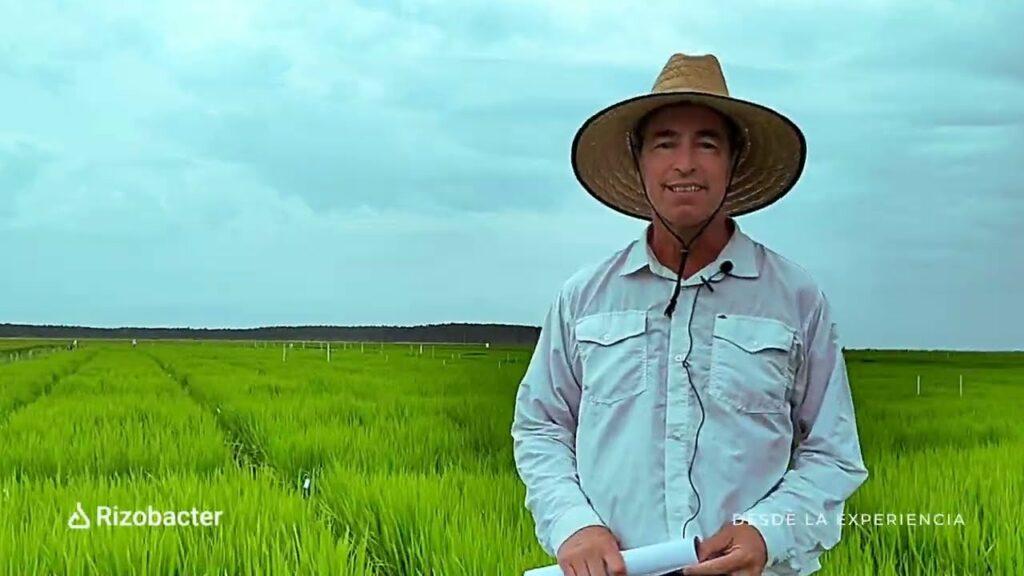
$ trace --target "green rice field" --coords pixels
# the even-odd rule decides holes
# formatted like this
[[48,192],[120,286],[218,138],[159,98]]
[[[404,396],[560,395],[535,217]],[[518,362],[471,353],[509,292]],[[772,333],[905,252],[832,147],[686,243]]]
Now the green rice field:
[[[532,350],[463,345],[331,343],[330,355],[321,343],[185,342],[82,342],[72,351],[65,343],[0,342],[0,357],[13,348],[46,350],[0,363],[0,574],[142,574],[521,575],[524,570],[553,563],[537,544],[512,456],[510,430],[516,389]],[[864,452],[872,476],[846,505],[850,521],[838,546],[823,557],[823,575],[1024,575],[1024,355],[908,352],[849,352],[847,356]],[[885,516],[940,518],[941,523],[911,525]],[[118,526],[100,525],[99,508],[108,512]],[[159,518],[160,526],[133,526],[139,518]],[[81,508],[91,525],[82,530]]]

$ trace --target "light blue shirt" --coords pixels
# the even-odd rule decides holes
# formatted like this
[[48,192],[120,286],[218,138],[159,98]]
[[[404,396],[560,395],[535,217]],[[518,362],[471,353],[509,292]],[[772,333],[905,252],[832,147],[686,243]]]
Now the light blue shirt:
[[[706,540],[726,524],[742,519],[761,530],[769,556],[765,575],[808,574],[820,569],[819,555],[839,542],[844,503],[867,478],[842,351],[829,303],[807,271],[745,235],[733,219],[731,237],[717,259],[683,282],[672,318],[664,315],[677,275],[660,263],[649,247],[649,223],[639,238],[604,260],[579,271],[565,282],[547,313],[536,347],[518,391],[512,428],[515,464],[526,489],[525,505],[532,515],[540,544],[551,556],[576,531],[591,524],[609,526],[623,550],[697,535]],[[700,496],[700,510],[682,534],[683,525],[699,506],[688,477],[702,405],[705,412],[691,478]],[[719,271],[727,259],[734,266],[727,276]]]

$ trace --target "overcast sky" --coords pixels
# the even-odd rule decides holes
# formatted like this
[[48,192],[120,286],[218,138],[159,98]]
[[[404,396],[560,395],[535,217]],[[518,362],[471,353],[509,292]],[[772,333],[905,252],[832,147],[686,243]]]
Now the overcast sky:
[[646,91],[671,53],[716,53],[724,66],[731,93],[779,108],[802,126],[810,142],[807,168],[797,188],[773,207],[738,220],[748,234],[806,267],[819,281],[835,308],[844,342],[851,347],[1024,349],[1024,150],[1024,54],[1019,39],[1024,7],[1020,2],[869,1],[824,8],[809,1],[720,2],[478,1],[465,0],[328,2],[182,1],[56,3],[2,0],[0,33],[0,322],[125,326],[245,327],[288,324],[416,324],[467,321],[538,325],[559,286],[576,270],[625,246],[645,225],[600,206],[574,180],[568,159],[572,135],[587,115],[616,100]]

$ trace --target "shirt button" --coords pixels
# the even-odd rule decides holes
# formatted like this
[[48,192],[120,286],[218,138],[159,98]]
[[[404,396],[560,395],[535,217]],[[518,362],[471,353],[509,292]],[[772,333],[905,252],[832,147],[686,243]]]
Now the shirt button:
[[683,356],[681,355],[676,355],[675,357],[675,361],[681,361],[683,360]]

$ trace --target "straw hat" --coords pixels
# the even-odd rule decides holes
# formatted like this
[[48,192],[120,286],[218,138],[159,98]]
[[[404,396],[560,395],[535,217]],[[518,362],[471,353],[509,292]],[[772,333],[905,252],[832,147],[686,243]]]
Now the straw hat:
[[677,53],[671,57],[657,78],[651,92],[618,102],[594,114],[579,129],[572,144],[572,165],[577,179],[588,192],[604,204],[627,215],[649,220],[652,214],[631,153],[630,135],[639,120],[647,113],[666,104],[689,102],[709,106],[733,119],[740,130],[743,144],[730,188],[721,210],[731,216],[746,214],[770,205],[786,194],[795,184],[802,173],[806,157],[806,140],[800,129],[787,117],[765,106],[730,96],[719,62],[714,55],[692,56]]

